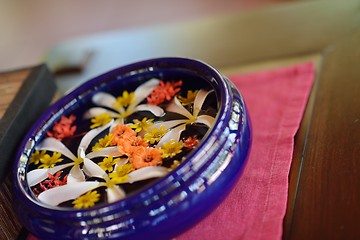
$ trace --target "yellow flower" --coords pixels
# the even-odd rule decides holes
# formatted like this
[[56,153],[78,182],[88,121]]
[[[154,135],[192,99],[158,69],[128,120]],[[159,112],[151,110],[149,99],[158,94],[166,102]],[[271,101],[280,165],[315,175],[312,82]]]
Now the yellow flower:
[[128,180],[128,174],[133,171],[134,171],[133,165],[128,163],[128,164],[121,165],[117,167],[115,171],[109,174],[109,178],[110,177],[112,182],[116,184],[120,184],[123,183]]
[[113,135],[110,133],[108,134],[104,137],[99,139],[97,143],[92,147],[92,151],[94,152],[95,151],[99,151],[106,147],[110,146],[113,139]]
[[165,158],[173,157],[178,154],[182,152],[183,145],[182,141],[177,142],[173,139],[168,142],[164,143],[160,149],[161,154],[162,152],[162,157]]
[[109,113],[105,113],[98,115],[91,119],[92,124],[93,123],[90,127],[91,129],[101,126],[103,126],[109,123],[112,119]]
[[113,165],[114,165],[121,159],[119,158],[113,158],[113,156],[108,156],[103,159],[103,161],[98,164],[104,171],[107,171],[112,172],[113,170]]
[[198,92],[198,90],[192,91],[193,90],[188,90],[187,95],[187,97],[178,96],[178,98],[183,106],[185,106],[193,103]]
[[160,140],[169,130],[164,127],[166,126],[162,126],[159,128],[152,128],[150,132],[146,133],[144,136],[144,140],[149,143],[152,144],[154,144],[156,142],[160,141]]
[[117,97],[115,104],[114,102],[114,107],[117,109],[128,106],[129,104],[133,103],[135,96],[134,92],[129,93],[128,91],[123,91],[123,92],[122,96]]
[[147,131],[148,130],[151,125],[152,127],[154,119],[147,119],[146,117],[144,118],[140,121],[138,119],[134,119],[133,124],[129,125],[130,127],[130,128],[134,129],[137,133],[143,130]]
[[175,160],[170,167],[171,170],[175,169],[176,167],[180,165],[180,161],[176,160]]
[[90,191],[80,196],[71,203],[75,206],[73,207],[79,209],[82,208],[86,208],[94,206],[96,202],[98,202],[100,198],[100,194],[96,191]]
[[40,160],[41,164],[42,163],[38,168],[50,168],[54,167],[55,164],[62,161],[63,159],[59,158],[61,157],[61,153],[57,152],[54,152],[52,156],[48,155],[50,154],[45,154]]
[[44,158],[44,157],[46,154],[46,150],[39,151],[37,150],[31,155],[30,162],[31,163],[32,163],[36,165],[39,164],[40,159]]

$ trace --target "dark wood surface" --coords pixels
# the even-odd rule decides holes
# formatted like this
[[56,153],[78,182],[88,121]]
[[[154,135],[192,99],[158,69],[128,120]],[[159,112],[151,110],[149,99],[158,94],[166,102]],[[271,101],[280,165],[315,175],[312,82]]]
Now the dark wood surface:
[[287,215],[284,223],[284,239],[360,239],[359,219],[360,215],[360,73],[360,61],[360,30],[355,32],[329,45],[324,52],[323,64],[308,105],[307,111],[296,139],[296,144],[290,178],[289,199]]

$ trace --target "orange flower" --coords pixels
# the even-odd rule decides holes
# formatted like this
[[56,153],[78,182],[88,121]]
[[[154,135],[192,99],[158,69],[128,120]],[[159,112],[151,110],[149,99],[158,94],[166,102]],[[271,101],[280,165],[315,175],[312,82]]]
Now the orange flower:
[[48,131],[47,134],[50,137],[52,137],[57,139],[61,141],[65,138],[73,136],[76,130],[76,126],[71,126],[75,120],[77,118],[73,115],[72,115],[68,117],[62,116],[59,122],[55,122],[54,127],[53,125],[52,131]]
[[148,145],[142,138],[136,137],[132,137],[128,138],[123,138],[118,140],[117,143],[118,148],[120,152],[129,156],[133,155],[133,154],[137,147],[147,147]]
[[158,105],[164,102],[165,101],[169,101],[181,90],[182,82],[181,80],[177,81],[178,82],[173,81],[164,83],[164,81],[160,81],[160,83],[154,90],[147,99],[148,103],[156,105]]
[[137,169],[149,166],[160,166],[162,163],[161,155],[160,151],[156,148],[142,147],[136,147],[135,151],[134,151],[132,156],[130,157],[130,161],[135,169]]
[[112,133],[114,137],[111,144],[116,145],[118,145],[118,141],[121,139],[129,139],[133,137],[136,137],[136,132],[129,127],[130,126],[124,125],[118,125],[112,130],[111,134]]

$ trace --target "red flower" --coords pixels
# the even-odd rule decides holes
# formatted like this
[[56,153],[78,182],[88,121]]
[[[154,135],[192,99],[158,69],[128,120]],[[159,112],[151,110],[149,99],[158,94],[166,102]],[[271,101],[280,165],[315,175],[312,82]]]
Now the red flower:
[[190,150],[191,149],[192,149],[197,145],[198,145],[199,142],[196,136],[193,137],[189,136],[188,138],[183,141],[184,145],[184,147],[185,147]]
[[61,141],[65,138],[73,136],[76,130],[76,126],[72,126],[72,125],[76,118],[74,115],[69,116],[68,118],[64,116],[61,117],[60,121],[55,123],[52,129],[52,131],[48,131],[47,134],[50,138],[51,137],[55,138]]
[[60,171],[53,175],[50,173],[48,173],[48,178],[49,179],[45,180],[39,184],[41,190],[37,189],[39,188],[34,188],[34,191],[36,195],[40,194],[42,192],[52,188],[64,185],[67,183],[67,174],[62,180],[60,179],[62,171]]
[[147,102],[151,104],[158,105],[166,101],[169,101],[181,90],[182,82],[181,80],[177,81],[178,82],[173,81],[164,83],[164,81],[160,81],[160,83],[147,98]]

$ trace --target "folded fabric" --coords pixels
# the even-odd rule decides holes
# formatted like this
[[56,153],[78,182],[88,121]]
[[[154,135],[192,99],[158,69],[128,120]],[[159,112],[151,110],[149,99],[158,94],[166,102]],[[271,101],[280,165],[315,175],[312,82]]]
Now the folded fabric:
[[253,240],[262,239],[281,239],[283,220],[286,210],[288,191],[288,176],[292,159],[294,143],[294,137],[299,127],[313,82],[315,73],[313,63],[305,63],[299,65],[273,70],[241,75],[228,76],[230,80],[234,82],[243,96],[247,105],[252,124],[253,138],[252,148],[247,165],[242,176],[235,187],[225,200],[209,215],[191,229],[176,238],[176,240],[222,240],[249,239]]

